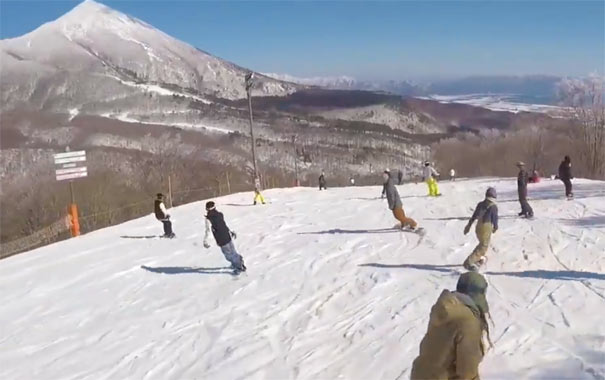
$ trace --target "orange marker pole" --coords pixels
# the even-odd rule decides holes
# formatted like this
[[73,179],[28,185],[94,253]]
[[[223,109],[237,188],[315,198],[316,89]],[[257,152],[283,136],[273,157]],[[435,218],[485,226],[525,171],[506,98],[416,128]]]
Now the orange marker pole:
[[80,235],[80,227],[78,217],[78,211],[76,203],[72,203],[69,208],[70,228],[71,233],[72,237],[75,237]]

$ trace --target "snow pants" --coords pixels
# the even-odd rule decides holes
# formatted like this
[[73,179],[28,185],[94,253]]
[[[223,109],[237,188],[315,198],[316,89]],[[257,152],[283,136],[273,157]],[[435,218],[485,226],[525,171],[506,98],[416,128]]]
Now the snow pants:
[[435,178],[434,177],[430,177],[426,182],[428,187],[429,195],[430,196],[438,196],[439,194],[439,190],[437,182]]
[[529,204],[528,200],[527,199],[526,192],[520,191],[518,191],[518,195],[521,208],[521,213],[527,216],[533,216],[533,210]]
[[239,269],[243,267],[243,259],[241,255],[239,255],[232,241],[220,247],[223,254],[227,261],[231,263],[232,267]]
[[408,226],[406,227],[416,228],[417,224],[416,221],[411,218],[407,217],[406,216],[404,211],[402,207],[395,207],[397,208],[393,209],[393,214],[396,219],[401,223],[402,228]]
[[475,230],[479,242],[473,251],[466,259],[463,264],[466,269],[470,269],[471,266],[475,264],[483,258],[487,253],[493,230],[493,227],[491,223],[478,223]]
[[565,193],[567,197],[571,196],[573,194],[572,189],[572,184],[570,179],[568,178],[563,178],[560,180],[564,183],[565,187]]
[[170,220],[169,219],[165,219],[163,220],[159,220],[162,222],[163,226],[164,234],[165,236],[169,236],[173,234],[172,228],[172,224]]
[[262,202],[260,203],[265,204],[265,200],[261,193],[259,191],[255,191],[254,202],[255,206],[257,203],[258,202]]

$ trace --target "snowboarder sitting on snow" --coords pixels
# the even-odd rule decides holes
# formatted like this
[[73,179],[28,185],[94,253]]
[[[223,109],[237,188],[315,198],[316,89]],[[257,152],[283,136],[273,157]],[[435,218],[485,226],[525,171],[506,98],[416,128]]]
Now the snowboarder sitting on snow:
[[227,227],[222,213],[216,210],[215,203],[212,201],[207,202],[205,207],[206,211],[205,234],[203,244],[205,248],[210,248],[210,245],[208,241],[210,229],[214,237],[224,256],[230,262],[235,274],[247,270],[242,257],[236,250],[232,239],[236,239],[237,235]]
[[406,217],[405,213],[402,207],[402,203],[394,182],[394,180],[391,176],[390,172],[386,169],[383,174],[384,184],[384,191],[386,195],[389,209],[393,212],[394,217],[401,223],[401,228],[408,227],[413,230],[415,230],[418,224],[413,219]]
[[435,177],[440,175],[431,165],[429,161],[425,161],[425,166],[423,170],[423,177],[427,184],[429,192],[429,196],[438,196],[442,194],[440,194],[436,179]]
[[411,380],[444,379],[479,379],[478,367],[484,356],[486,351],[483,339],[484,333],[491,347],[487,320],[489,309],[486,297],[487,282],[481,274],[474,272],[468,272],[461,275],[457,283],[456,291],[443,290],[437,301],[431,309],[427,331],[420,344],[419,355],[413,362],[411,374]]
[[320,177],[319,175],[319,189],[321,192],[322,188],[323,190],[327,190],[326,183],[325,174],[322,170]]
[[517,215],[522,216],[528,218],[533,218],[533,210],[529,204],[527,200],[528,173],[525,169],[525,164],[522,162],[518,162],[517,166],[519,170],[517,181],[518,192],[518,196],[521,207],[521,212]]
[[565,193],[568,198],[572,198],[573,196],[571,179],[573,179],[571,168],[571,161],[570,156],[566,155],[561,163],[559,167],[558,174],[560,180],[564,183],[565,187]]
[[496,202],[497,194],[495,188],[491,187],[486,190],[486,198],[482,202],[478,203],[474,212],[468,223],[464,229],[464,235],[468,234],[473,223],[477,221],[475,232],[479,242],[471,254],[466,259],[462,265],[468,270],[477,270],[479,266],[485,262],[488,248],[492,233],[496,232],[498,228],[498,210]]
[[163,225],[164,234],[160,237],[171,238],[176,237],[172,230],[172,224],[170,220],[170,216],[168,213],[163,201],[165,196],[161,193],[159,193],[155,196],[157,197],[154,203],[154,212],[157,220],[161,221]]

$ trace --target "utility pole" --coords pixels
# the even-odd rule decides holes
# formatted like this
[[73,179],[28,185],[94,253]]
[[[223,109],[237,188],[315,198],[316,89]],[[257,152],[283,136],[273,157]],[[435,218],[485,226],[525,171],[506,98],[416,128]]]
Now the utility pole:
[[298,165],[297,160],[298,162],[298,156],[296,146],[296,135],[294,135],[292,136],[292,140],[294,151],[295,171],[295,186],[300,186],[298,174]]
[[245,80],[245,85],[247,94],[248,102],[249,114],[250,130],[252,149],[252,157],[254,172],[254,179],[257,180],[258,176],[256,157],[255,148],[255,139],[253,129],[253,118],[251,98],[251,92],[253,85],[254,73],[251,72],[246,75]]

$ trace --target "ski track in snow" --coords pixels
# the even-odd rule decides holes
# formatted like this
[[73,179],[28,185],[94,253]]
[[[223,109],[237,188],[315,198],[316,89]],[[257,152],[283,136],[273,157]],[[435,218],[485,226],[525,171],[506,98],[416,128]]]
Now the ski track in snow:
[[480,179],[440,183],[444,197],[427,198],[424,183],[398,186],[406,212],[428,230],[422,242],[417,234],[388,230],[395,223],[377,187],[333,188],[327,191],[305,188],[265,191],[270,204],[253,207],[251,193],[233,194],[216,200],[230,227],[239,233],[235,244],[247,263],[248,273],[233,278],[218,247],[203,249],[203,201],[171,210],[177,240],[151,238],[129,239],[120,236],[148,236],[161,233],[161,225],[152,215],[0,261],[0,327],[0,379],[103,379],[126,378],[155,379],[388,379],[407,378],[426,328],[430,309],[443,288],[454,289],[462,262],[477,243],[473,234],[462,235],[463,226],[488,186],[493,185],[499,190],[500,228],[493,238],[484,272],[489,282],[488,299],[495,324],[490,331],[495,345],[479,367],[483,379],[605,379],[605,326],[601,320],[605,309],[605,183],[578,179],[574,183],[575,201],[565,201],[561,182],[551,181],[530,185],[529,194],[537,218],[530,221],[515,217],[519,210],[514,179]]

